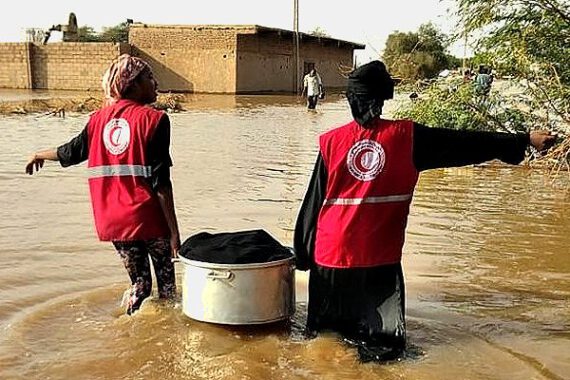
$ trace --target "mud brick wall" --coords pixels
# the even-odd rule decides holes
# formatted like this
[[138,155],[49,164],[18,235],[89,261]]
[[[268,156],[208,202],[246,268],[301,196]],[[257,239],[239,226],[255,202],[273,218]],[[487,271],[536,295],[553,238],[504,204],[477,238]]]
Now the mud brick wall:
[[236,89],[236,44],[238,29],[230,26],[226,27],[178,26],[135,25],[131,26],[129,34],[129,42],[133,48],[133,54],[147,60],[151,65],[159,84],[159,90],[205,93],[234,93]]
[[294,92],[296,85],[301,87],[305,67],[310,63],[314,65],[322,79],[325,88],[332,89],[344,88],[346,84],[346,79],[343,75],[341,68],[346,67],[350,68],[353,64],[353,48],[349,45],[325,40],[321,41],[314,39],[301,39],[299,52],[300,58],[298,79],[300,83],[295,84],[295,68],[294,43],[292,34],[280,35],[276,33],[261,33],[248,35],[244,34],[238,37],[237,78],[237,90],[242,93],[253,92]]
[[31,88],[30,65],[29,56],[31,44],[27,43],[0,43],[0,88],[28,89]]
[[129,44],[101,43],[79,43],[63,42],[61,43],[52,43],[45,45],[32,45],[31,54],[31,81],[34,89],[84,90],[91,91],[101,91],[101,79],[104,72],[114,58],[121,54],[130,52]]

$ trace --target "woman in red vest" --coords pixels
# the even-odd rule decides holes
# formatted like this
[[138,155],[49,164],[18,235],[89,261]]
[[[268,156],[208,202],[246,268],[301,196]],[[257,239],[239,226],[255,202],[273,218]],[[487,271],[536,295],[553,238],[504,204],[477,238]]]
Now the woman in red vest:
[[141,59],[124,54],[111,64],[103,78],[103,86],[106,97],[106,106],[92,114],[86,126],[78,136],[55,150],[47,150],[35,153],[26,164],[26,173],[32,174],[43,166],[45,160],[59,161],[63,167],[78,164],[88,159],[89,183],[93,212],[97,231],[100,241],[112,241],[130,277],[132,286],[126,298],[128,315],[134,312],[151,293],[152,285],[149,256],[155,269],[159,298],[172,298],[176,291],[174,267],[170,258],[176,255],[180,245],[178,225],[175,212],[170,174],[172,163],[169,152],[170,140],[170,123],[167,114],[146,106],[156,101],[157,84],[149,65]]
[[540,151],[553,142],[554,137],[546,132],[514,134],[430,128],[408,120],[389,120],[380,118],[384,101],[393,97],[394,83],[382,62],[374,61],[355,70],[349,75],[347,97],[354,120],[345,125],[320,135],[320,152],[296,224],[294,240],[298,270],[310,270],[307,332],[313,336],[321,330],[334,330],[340,332],[346,341],[357,345],[362,360],[391,360],[401,355],[405,348],[406,337],[405,318],[405,295],[401,259],[409,208],[419,172],[427,169],[468,165],[496,159],[513,164],[521,162],[529,143]]

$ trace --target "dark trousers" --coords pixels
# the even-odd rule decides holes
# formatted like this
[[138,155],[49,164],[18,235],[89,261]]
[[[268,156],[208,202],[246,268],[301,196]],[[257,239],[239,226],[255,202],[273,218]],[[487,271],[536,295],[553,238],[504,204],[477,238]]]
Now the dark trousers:
[[120,257],[130,278],[132,284],[127,304],[127,314],[131,314],[139,308],[143,300],[150,296],[152,288],[152,279],[149,256],[152,261],[156,278],[159,298],[173,298],[176,291],[175,274],[174,265],[171,260],[171,249],[169,240],[165,239],[155,239],[157,240],[143,241],[113,242],[118,254]]
[[308,109],[315,109],[318,102],[318,95],[313,95],[315,96],[308,96],[307,99],[307,105]]

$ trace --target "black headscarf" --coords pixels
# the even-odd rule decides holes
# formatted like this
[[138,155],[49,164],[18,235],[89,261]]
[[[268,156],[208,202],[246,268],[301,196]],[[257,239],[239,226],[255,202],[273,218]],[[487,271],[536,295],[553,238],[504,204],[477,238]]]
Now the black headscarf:
[[384,64],[377,60],[368,63],[356,69],[349,74],[347,91],[346,95],[351,108],[352,114],[357,123],[364,127],[372,120],[381,115],[384,100],[393,98],[394,88],[394,83]]

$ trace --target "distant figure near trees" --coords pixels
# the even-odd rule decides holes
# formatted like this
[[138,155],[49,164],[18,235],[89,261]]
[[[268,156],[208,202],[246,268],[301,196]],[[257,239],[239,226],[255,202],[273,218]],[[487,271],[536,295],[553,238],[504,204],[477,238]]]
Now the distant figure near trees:
[[463,75],[463,82],[466,83],[471,82],[472,78],[472,73],[470,69],[468,68],[464,70]]
[[478,73],[475,79],[475,91],[477,95],[482,96],[488,96],[490,92],[493,80],[490,68],[484,65],[480,65]]

